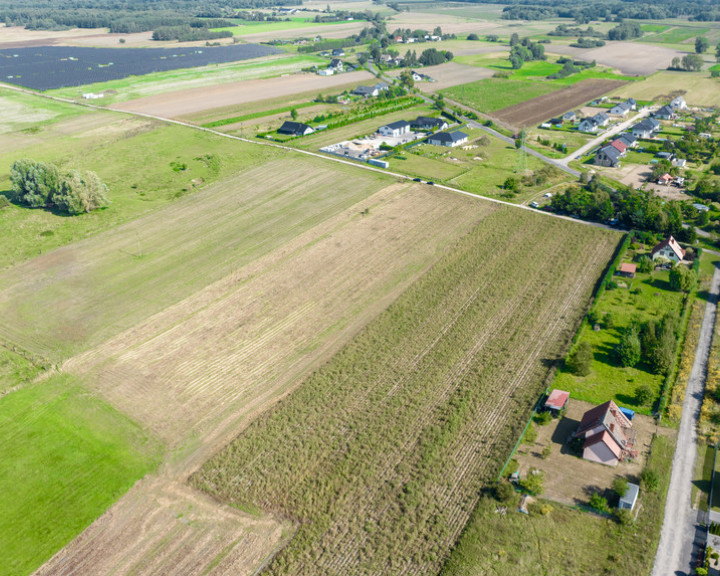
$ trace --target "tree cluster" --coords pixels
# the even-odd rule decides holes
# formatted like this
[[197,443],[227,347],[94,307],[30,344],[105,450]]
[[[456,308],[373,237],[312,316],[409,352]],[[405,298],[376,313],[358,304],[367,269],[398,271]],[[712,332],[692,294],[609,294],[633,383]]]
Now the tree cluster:
[[[642,361],[654,371],[659,374],[667,374],[674,361],[679,319],[676,313],[667,313],[659,322],[652,320],[642,324],[635,321],[623,330],[620,340],[616,348],[616,354],[621,365],[627,367],[633,367]],[[638,392],[638,402],[642,404],[648,402],[647,398],[641,398]]]
[[27,159],[13,162],[10,175],[13,188],[13,201],[33,207],[53,208],[72,215],[88,212],[107,205],[107,187],[94,172],[81,172],[73,170],[63,174],[56,165]]
[[233,36],[232,31],[213,31],[207,28],[192,27],[189,25],[182,25],[178,26],[164,26],[156,28],[153,32],[152,39],[156,41],[165,41],[176,40],[180,42],[184,42],[210,40],[214,40]]
[[700,71],[704,63],[704,59],[698,54],[687,54],[682,57],[674,57],[669,68],[670,70],[689,71]]
[[545,53],[544,46],[527,38],[520,39],[516,32],[511,37],[510,42],[511,50],[509,59],[513,69],[520,69],[525,61],[547,60]]

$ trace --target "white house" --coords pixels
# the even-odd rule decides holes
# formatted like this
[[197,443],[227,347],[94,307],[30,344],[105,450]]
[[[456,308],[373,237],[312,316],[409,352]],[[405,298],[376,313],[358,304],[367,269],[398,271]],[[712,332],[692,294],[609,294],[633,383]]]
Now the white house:
[[654,247],[651,252],[652,261],[662,257],[675,263],[682,261],[685,255],[685,250],[683,250],[671,234],[666,239]]
[[330,68],[325,68],[327,69],[322,69],[318,71],[318,75],[323,76],[329,76],[334,74],[334,69]]
[[401,120],[379,127],[378,132],[381,136],[386,136],[398,138],[405,134],[409,134],[410,130],[410,123],[406,121]]
[[683,97],[679,96],[675,98],[669,104],[672,109],[677,110],[682,110],[687,109],[687,104]]
[[442,146],[453,147],[465,144],[468,140],[468,134],[457,131],[452,133],[440,132],[429,137],[428,144]]
[[581,120],[578,126],[578,130],[581,132],[590,133],[594,133],[599,130],[599,126],[594,118],[589,117]]
[[646,118],[631,128],[632,134],[637,138],[649,138],[653,136],[660,128],[660,123],[654,119]]

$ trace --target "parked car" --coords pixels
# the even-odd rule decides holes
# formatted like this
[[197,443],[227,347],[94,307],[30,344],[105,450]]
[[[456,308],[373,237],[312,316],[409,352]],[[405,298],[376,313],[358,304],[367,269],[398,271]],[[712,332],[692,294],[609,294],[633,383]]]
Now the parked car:
[[413,181],[416,182],[421,182],[423,181],[419,178],[413,178]]
[[427,184],[432,186],[433,185],[435,184],[434,181],[428,181]]
[[534,201],[530,203],[530,207],[535,208],[539,208],[539,204],[536,202]]

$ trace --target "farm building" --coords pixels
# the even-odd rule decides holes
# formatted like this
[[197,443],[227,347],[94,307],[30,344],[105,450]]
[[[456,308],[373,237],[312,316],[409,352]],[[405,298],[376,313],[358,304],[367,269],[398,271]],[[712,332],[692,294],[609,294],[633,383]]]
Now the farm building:
[[432,78],[427,75],[413,71],[412,72],[412,77],[415,82],[424,81],[428,81],[432,82],[433,80]]
[[278,129],[278,133],[282,134],[286,134],[296,136],[304,136],[313,133],[314,129],[310,126],[306,124],[301,123],[292,121],[287,121]]
[[401,120],[379,127],[378,132],[381,136],[399,137],[410,132],[410,123],[403,120]]
[[569,392],[557,389],[552,391],[546,400],[543,406],[545,410],[557,415],[565,409],[569,401],[570,396]]
[[673,110],[682,110],[687,109],[687,104],[683,97],[682,96],[678,96],[671,101],[669,105]]
[[654,260],[662,257],[677,263],[683,260],[686,252],[679,245],[672,235],[669,235],[665,240],[655,246],[651,252],[651,258]]
[[411,128],[415,130],[427,131],[444,130],[448,128],[448,124],[445,120],[438,118],[420,116],[411,122]]
[[633,135],[637,138],[651,138],[660,128],[660,124],[657,120],[647,118],[632,127],[631,131]]
[[667,105],[662,107],[657,111],[653,115],[653,117],[663,120],[670,120],[675,117],[675,113],[674,109]]
[[468,139],[468,135],[460,131],[451,133],[441,132],[435,134],[428,139],[428,144],[442,146],[453,147],[467,143]]
[[633,510],[636,504],[638,498],[639,492],[639,485],[632,483],[628,483],[628,488],[626,494],[620,498],[618,506],[619,509],[624,509]]
[[620,159],[622,154],[619,150],[611,145],[607,145],[600,149],[595,156],[595,164],[599,166],[610,167],[618,167],[620,163]]
[[632,263],[623,263],[616,269],[616,275],[629,278],[634,278],[636,274],[637,269],[637,265]]
[[583,448],[583,458],[592,461],[615,467],[625,456],[634,456],[635,433],[632,427],[632,423],[612,400],[610,401],[591,409],[584,414],[579,427],[573,436],[584,439]]

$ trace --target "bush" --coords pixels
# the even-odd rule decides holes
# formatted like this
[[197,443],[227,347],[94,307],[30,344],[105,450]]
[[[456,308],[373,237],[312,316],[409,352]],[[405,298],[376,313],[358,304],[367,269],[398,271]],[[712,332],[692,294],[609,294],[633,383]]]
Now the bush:
[[543,449],[541,453],[542,458],[545,459],[549,457],[552,451],[552,448],[550,444],[547,444]]
[[613,479],[612,487],[614,491],[618,494],[618,496],[622,498],[627,493],[628,487],[628,483],[626,479],[621,477]]
[[624,367],[633,367],[640,361],[641,355],[641,348],[637,327],[631,326],[624,331],[616,350],[619,362]]
[[530,423],[527,428],[525,433],[523,437],[523,442],[529,444],[533,444],[536,442],[538,433],[532,423]]
[[644,255],[639,258],[637,263],[639,272],[646,273],[652,272],[654,269],[654,264],[651,258],[646,255]]
[[531,467],[526,477],[521,480],[520,484],[523,489],[534,495],[540,495],[543,491],[544,473],[537,469]]
[[11,202],[10,201],[6,196],[2,195],[0,195],[0,209],[6,208],[6,207],[10,206]]
[[585,376],[590,373],[593,357],[592,346],[586,341],[582,341],[575,350],[569,357],[566,362],[569,369],[575,374],[579,376]]
[[479,39],[478,35],[474,33],[472,33],[467,36],[467,40],[474,41],[478,41]]
[[606,313],[603,319],[603,324],[605,328],[606,329],[610,329],[614,328],[616,324],[615,317],[611,312],[607,312],[609,313]]
[[651,388],[647,385],[643,385],[636,388],[635,393],[635,400],[639,405],[643,406],[649,403],[653,398],[653,393]]
[[676,265],[671,270],[669,280],[671,288],[676,291],[690,292],[695,286],[697,278],[696,277],[696,273],[683,265]]
[[641,481],[643,486],[646,491],[651,492],[656,491],[659,485],[659,477],[658,473],[654,470],[650,469],[645,469],[641,476]]
[[549,424],[552,420],[552,416],[550,412],[540,412],[534,416],[534,420],[538,425],[543,426]]
[[495,498],[499,501],[505,503],[511,502],[515,497],[516,493],[514,488],[509,482],[505,481],[501,481],[496,484],[494,490]]
[[634,523],[634,519],[633,515],[630,510],[626,509],[618,509],[616,512],[616,516],[620,524],[624,526],[628,526]]
[[608,513],[610,510],[607,500],[598,493],[593,493],[590,499],[589,503],[592,508],[600,512],[604,513]]

